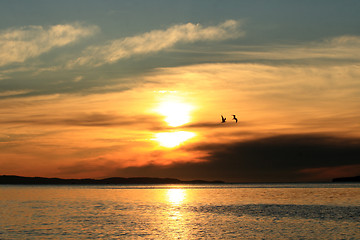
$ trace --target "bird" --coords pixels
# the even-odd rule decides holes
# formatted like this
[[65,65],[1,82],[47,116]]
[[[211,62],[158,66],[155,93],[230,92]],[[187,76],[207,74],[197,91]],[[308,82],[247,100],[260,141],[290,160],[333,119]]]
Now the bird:
[[233,120],[237,121],[236,122],[237,124],[238,120],[235,115],[231,115],[233,116]]
[[224,122],[225,124],[226,118],[224,118],[221,114],[222,122],[223,124]]

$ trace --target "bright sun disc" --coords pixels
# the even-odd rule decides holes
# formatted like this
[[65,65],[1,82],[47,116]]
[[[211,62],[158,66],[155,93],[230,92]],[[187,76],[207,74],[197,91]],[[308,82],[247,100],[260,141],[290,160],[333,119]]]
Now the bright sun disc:
[[191,138],[195,136],[195,134],[191,132],[181,131],[177,131],[179,132],[164,132],[155,134],[155,140],[158,141],[161,146],[170,148],[175,147],[186,141]]
[[165,120],[168,124],[168,125],[172,127],[176,127],[187,123],[190,121],[190,112],[192,108],[190,105],[184,103],[172,101],[168,101],[161,103],[161,104],[157,109],[157,113],[158,111],[161,115],[165,116]]

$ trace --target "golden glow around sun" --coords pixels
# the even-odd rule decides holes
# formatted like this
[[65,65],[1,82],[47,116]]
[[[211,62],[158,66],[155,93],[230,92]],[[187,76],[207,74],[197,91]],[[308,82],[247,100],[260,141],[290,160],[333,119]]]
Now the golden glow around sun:
[[158,141],[161,146],[169,148],[175,147],[186,141],[195,136],[195,133],[184,131],[178,131],[176,132],[163,132],[155,134],[155,138],[154,140]]
[[157,109],[156,108],[157,112],[164,116],[165,116],[165,120],[168,124],[169,126],[174,127],[180,126],[189,122],[190,120],[190,112],[193,108],[188,104],[182,102],[171,100],[168,101],[163,101]]
[[174,91],[157,91],[158,97],[158,103],[157,107],[152,109],[157,113],[165,117],[164,120],[168,126],[175,128],[172,131],[156,133],[154,140],[158,142],[160,146],[168,148],[173,148],[178,146],[184,142],[195,136],[195,133],[186,131],[176,131],[176,127],[183,125],[190,122],[191,118],[190,112],[195,108],[191,104],[187,103],[185,98],[186,94],[180,92]]

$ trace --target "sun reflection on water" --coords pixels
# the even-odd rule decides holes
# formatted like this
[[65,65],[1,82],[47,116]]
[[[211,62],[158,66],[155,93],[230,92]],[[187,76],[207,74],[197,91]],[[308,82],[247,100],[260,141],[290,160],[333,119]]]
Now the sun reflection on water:
[[173,188],[174,189],[168,189],[166,193],[166,201],[170,204],[167,209],[167,215],[166,220],[166,224],[161,225],[166,229],[169,239],[189,239],[189,233],[191,229],[188,225],[190,220],[187,212],[184,208],[184,203],[187,197],[186,189]]
[[167,192],[168,201],[173,204],[177,204],[176,205],[180,204],[184,201],[186,197],[186,193],[184,189],[169,189]]

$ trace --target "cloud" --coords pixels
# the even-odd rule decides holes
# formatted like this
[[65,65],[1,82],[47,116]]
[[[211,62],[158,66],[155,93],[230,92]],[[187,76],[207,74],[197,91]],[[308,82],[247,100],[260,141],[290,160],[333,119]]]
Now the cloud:
[[344,35],[342,36],[336,37],[329,40],[330,45],[337,46],[354,46],[359,47],[360,45],[360,38],[359,36],[349,35]]
[[157,52],[171,47],[178,43],[183,43],[201,41],[223,40],[238,37],[244,35],[244,32],[239,29],[240,23],[239,21],[229,20],[216,26],[203,27],[202,25],[190,23],[173,26],[165,30],[154,30],[137,36],[129,37],[113,40],[106,45],[96,46],[90,46],[83,52],[83,56],[69,63],[68,66],[71,67],[78,65],[87,65],[87,64],[99,66],[108,63],[113,63],[121,59],[130,57],[134,55],[147,54]]
[[72,126],[95,127],[118,127],[122,126],[143,125],[147,125],[152,126],[155,122],[157,125],[161,125],[160,120],[155,117],[149,116],[134,116],[130,117],[122,116],[116,114],[102,113],[92,113],[90,114],[78,114],[70,117],[51,115],[40,114],[23,117],[21,119],[17,118],[11,118],[0,120],[0,124],[9,124],[14,125],[19,124],[38,125],[42,126],[47,125]]
[[233,120],[231,119],[227,119],[229,120],[225,123],[221,123],[221,121],[220,120],[211,122],[197,122],[181,125],[183,126],[176,127],[179,129],[215,129],[220,128],[218,129],[225,128],[235,128],[247,126],[252,125],[248,122],[244,122],[238,121],[237,123]]
[[19,90],[15,91],[8,91],[0,92],[0,100],[3,97],[8,97],[17,96],[29,93],[32,91],[29,90]]
[[[208,153],[203,162],[191,163],[193,162],[181,163],[166,166],[148,165],[140,167],[135,167],[121,168],[116,171],[119,176],[131,176],[135,175],[142,176],[176,177],[190,179],[221,179],[229,181],[261,182],[278,181],[282,182],[324,180],[331,180],[331,178],[360,174],[360,165],[358,160],[360,156],[360,139],[356,138],[345,138],[314,134],[296,134],[292,135],[281,135],[265,138],[244,141],[227,144],[207,144],[199,145],[193,148],[194,151],[204,151]],[[345,173],[344,169],[353,169]],[[322,169],[327,172],[323,174]]]
[[252,48],[248,48],[248,46],[239,46],[240,50],[233,49],[233,51],[224,52],[228,61],[240,60],[248,62],[261,62],[265,61],[279,64],[283,63],[287,64],[292,63],[300,63],[304,64],[309,63],[312,65],[315,63],[330,63],[332,64],[340,62],[344,63],[360,62],[360,55],[355,53],[360,51],[360,36],[352,35],[354,36],[347,35],[324,39],[321,41],[315,41],[306,43],[291,45],[289,44],[257,46],[256,49]]
[[30,58],[38,56],[55,48],[64,46],[77,41],[82,38],[90,36],[96,33],[99,29],[95,26],[85,26],[78,23],[72,23],[74,24],[55,25],[47,27],[39,26],[28,26],[16,29],[8,29],[0,32],[0,66],[2,66],[13,63],[23,62]]

